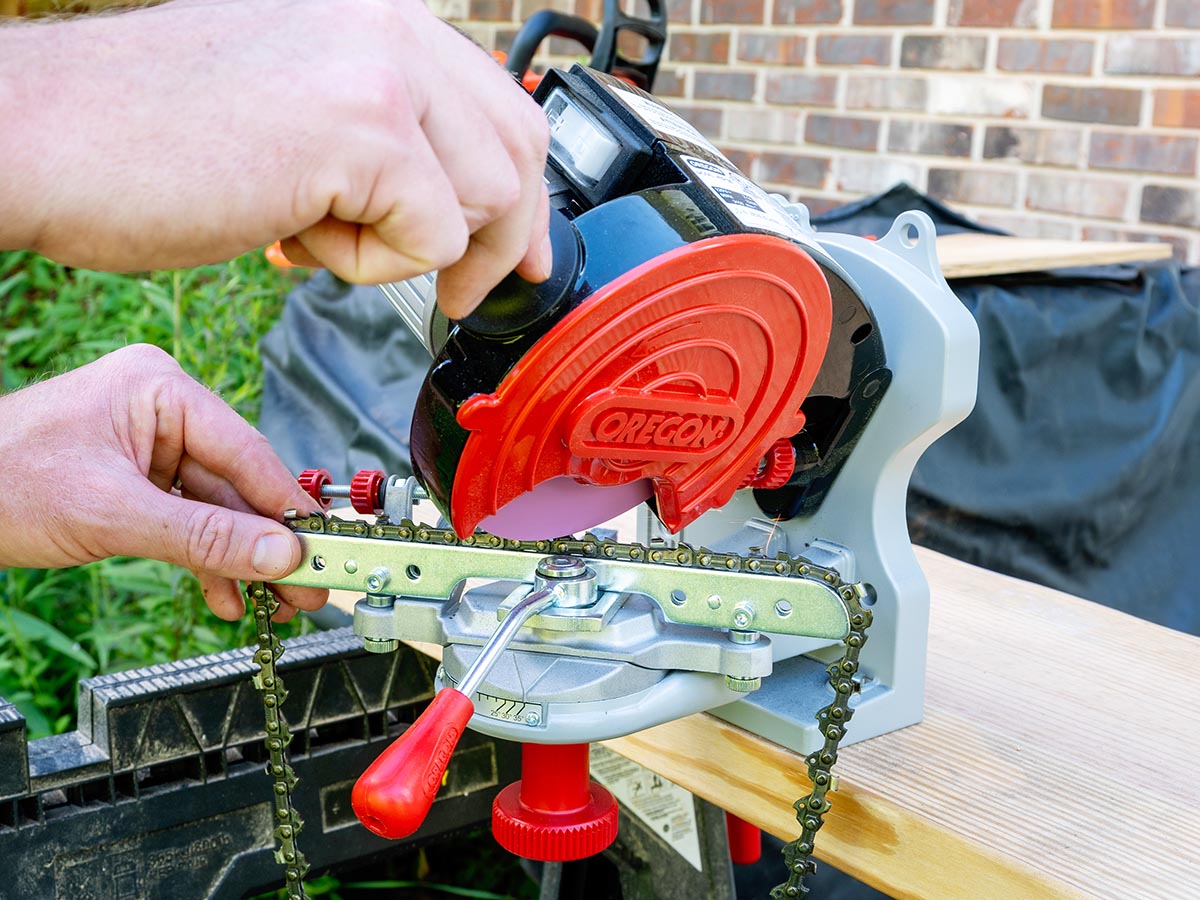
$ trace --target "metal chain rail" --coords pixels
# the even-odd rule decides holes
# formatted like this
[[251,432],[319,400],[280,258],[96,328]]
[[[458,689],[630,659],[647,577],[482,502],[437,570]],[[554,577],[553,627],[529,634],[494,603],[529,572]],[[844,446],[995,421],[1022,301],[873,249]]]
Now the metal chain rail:
[[[404,543],[493,549],[540,556],[550,553],[567,554],[594,559],[620,560],[658,567],[738,571],[817,581],[835,590],[847,608],[851,629],[844,641],[847,652],[827,669],[836,699],[816,714],[824,746],[807,757],[808,773],[814,785],[812,793],[794,803],[803,832],[784,849],[789,879],[771,892],[775,900],[801,898],[810,893],[803,880],[815,869],[812,857],[815,835],[831,805],[826,795],[838,784],[831,771],[851,715],[850,698],[857,690],[858,659],[872,615],[861,603],[866,596],[862,585],[843,582],[835,571],[817,566],[802,558],[780,554],[772,558],[713,552],[703,548],[647,546],[594,537],[520,541],[479,533],[460,539],[450,530],[418,525],[406,519],[395,525],[382,516],[374,523],[344,521],[315,514],[304,517],[289,515],[284,522],[298,534],[325,533],[350,541],[367,537]],[[253,604],[259,647],[255,657],[262,669],[254,682],[263,692],[267,728],[268,772],[273,777],[276,818],[277,860],[285,866],[288,900],[308,900],[302,879],[309,866],[295,843],[303,824],[290,801],[296,778],[285,757],[291,737],[280,708],[286,695],[275,665],[284,648],[273,632],[270,619],[279,604],[266,584],[252,583],[246,592]],[[304,583],[321,587],[319,572]]]
[[280,606],[268,585],[261,582],[247,584],[246,593],[252,605],[256,629],[258,648],[254,656],[261,669],[254,677],[254,684],[262,692],[266,724],[265,746],[270,756],[266,771],[272,777],[275,827],[273,834],[278,846],[275,852],[275,859],[285,867],[287,900],[310,900],[302,880],[309,866],[295,839],[304,826],[292,803],[292,792],[298,779],[288,762],[286,751],[293,737],[281,710],[287,695],[275,665],[284,652],[283,644],[274,633],[271,618]]

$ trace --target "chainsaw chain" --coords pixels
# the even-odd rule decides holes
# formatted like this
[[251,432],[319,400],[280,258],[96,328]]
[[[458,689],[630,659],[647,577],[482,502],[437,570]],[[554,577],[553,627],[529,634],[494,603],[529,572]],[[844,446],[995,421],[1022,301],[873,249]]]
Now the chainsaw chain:
[[254,684],[262,693],[266,724],[265,746],[269,756],[266,772],[273,779],[274,822],[275,858],[285,869],[287,900],[310,900],[302,879],[310,867],[295,840],[304,825],[292,802],[292,793],[298,780],[287,759],[287,749],[293,737],[281,709],[288,695],[275,666],[284,651],[284,645],[274,633],[271,620],[280,605],[269,586],[261,582],[247,584],[246,592],[253,608],[258,647],[253,657],[261,669],[254,677]]
[[816,833],[824,823],[824,815],[832,808],[826,793],[837,790],[837,778],[831,772],[837,760],[839,744],[853,715],[849,700],[860,688],[860,682],[855,679],[860,653],[867,640],[866,632],[872,621],[872,613],[861,604],[866,595],[861,585],[842,587],[840,593],[850,612],[850,631],[844,640],[845,652],[841,659],[827,666],[830,686],[834,693],[834,700],[816,714],[819,730],[824,738],[824,745],[806,758],[808,775],[813,785],[813,791],[793,804],[802,830],[798,837],[784,847],[783,853],[788,875],[787,881],[771,890],[771,900],[789,900],[806,897],[810,892],[803,880],[816,869],[812,858]]
[[[834,570],[816,566],[801,557],[729,554],[685,545],[662,547],[625,543],[588,534],[581,538],[523,541],[477,533],[461,539],[451,531],[417,524],[407,519],[393,525],[384,515],[372,523],[344,520],[315,513],[304,517],[289,515],[284,522],[297,533],[334,533],[347,539],[372,538],[408,543],[499,549],[541,555],[552,553],[669,567],[750,572],[818,581],[837,592],[848,609],[851,630],[844,640],[846,650],[842,658],[827,668],[836,699],[816,714],[825,745],[805,759],[814,791],[794,804],[802,834],[784,848],[789,880],[772,891],[772,900],[790,900],[808,895],[803,879],[816,868],[811,859],[815,837],[831,805],[826,795],[838,785],[831,771],[837,759],[838,747],[853,713],[848,702],[859,686],[855,678],[859,656],[872,616],[862,603],[866,594],[861,584],[846,584]],[[263,693],[268,735],[266,744],[272,758],[267,771],[273,776],[277,825],[274,833],[280,847],[275,856],[286,867],[288,900],[308,900],[301,880],[308,866],[294,839],[303,824],[290,803],[296,776],[286,761],[285,750],[291,738],[280,708],[286,694],[274,666],[284,648],[271,629],[270,617],[279,606],[268,586],[256,582],[246,589],[254,605],[259,645],[256,657],[263,671],[254,680]]]

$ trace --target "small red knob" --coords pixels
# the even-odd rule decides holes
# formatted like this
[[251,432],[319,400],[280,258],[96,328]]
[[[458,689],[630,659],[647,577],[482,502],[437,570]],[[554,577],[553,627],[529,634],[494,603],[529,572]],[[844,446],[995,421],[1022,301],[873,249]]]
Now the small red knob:
[[320,504],[322,509],[328,509],[332,502],[332,498],[322,498],[321,493],[321,487],[332,483],[332,477],[329,471],[325,469],[309,469],[302,472],[297,480],[304,491]]
[[522,747],[522,779],[502,790],[493,803],[493,836],[502,847],[521,857],[544,861],[567,861],[585,858],[603,851],[616,839],[618,827],[618,806],[610,791],[588,778],[588,744],[548,745],[526,743]]
[[416,721],[373,762],[356,782],[351,798],[354,813],[370,831],[389,839],[403,838],[415,832],[425,819],[442,783],[443,776],[452,754],[474,710],[472,701],[464,694],[452,688],[443,688]]
[[383,511],[380,499],[380,489],[386,477],[384,472],[380,470],[360,470],[353,476],[350,486],[350,498],[351,504],[356,511],[365,515],[380,515]]
[[795,470],[796,454],[795,449],[790,440],[785,437],[776,441],[768,450],[755,470],[746,477],[741,486],[742,488],[775,489],[785,486]]

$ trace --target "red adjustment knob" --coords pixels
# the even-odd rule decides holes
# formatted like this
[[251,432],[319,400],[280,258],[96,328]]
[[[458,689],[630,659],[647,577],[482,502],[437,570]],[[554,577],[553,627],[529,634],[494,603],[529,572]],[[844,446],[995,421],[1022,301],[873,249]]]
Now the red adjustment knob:
[[606,789],[588,778],[588,744],[548,745],[526,743],[522,747],[522,779],[502,790],[493,803],[493,836],[502,847],[521,857],[543,861],[569,861],[583,858],[602,852],[616,839],[618,828],[618,809],[615,797]]
[[380,498],[380,489],[384,482],[386,476],[382,470],[360,470],[353,476],[350,486],[350,498],[351,504],[356,511],[365,515],[380,515],[383,511]]
[[355,784],[351,799],[355,814],[370,831],[389,839],[403,838],[415,832],[424,821],[442,783],[442,779],[452,753],[474,711],[473,703],[466,695],[452,688],[443,688],[417,720],[372,763]]
[[742,488],[775,489],[785,486],[795,470],[796,454],[795,449],[790,440],[782,437],[772,444],[760,462],[756,470],[749,474],[742,484]]
[[332,483],[332,477],[329,471],[325,469],[309,469],[302,472],[297,480],[304,491],[320,504],[322,509],[328,509],[332,502],[332,498],[322,498],[321,493],[321,487]]
[[731,860],[734,864],[743,865],[748,865],[756,863],[761,859],[762,851],[761,830],[756,826],[726,811],[727,831]]

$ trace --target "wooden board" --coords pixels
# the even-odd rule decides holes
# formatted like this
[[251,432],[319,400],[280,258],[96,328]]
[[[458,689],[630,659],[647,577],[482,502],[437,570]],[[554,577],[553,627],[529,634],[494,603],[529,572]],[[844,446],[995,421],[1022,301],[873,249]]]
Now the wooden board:
[[[922,724],[846,748],[837,769],[842,783],[818,843],[818,855],[896,898],[960,900],[964,898],[1132,898],[1156,900],[1200,898],[1200,780],[1195,771],[1200,739],[1200,641],[1082,600],[921,550],[919,556],[933,589],[926,716]],[[802,757],[707,715],[698,715],[608,743],[611,748],[783,838],[798,832],[791,803],[808,790]],[[335,601],[343,608],[354,599],[343,595]]]
[[1169,244],[1124,242],[1083,242],[1064,240],[1029,239],[981,234],[961,233],[941,236],[937,239],[937,251],[945,278],[952,279],[1048,270],[1059,268],[1169,259],[1174,251]]

